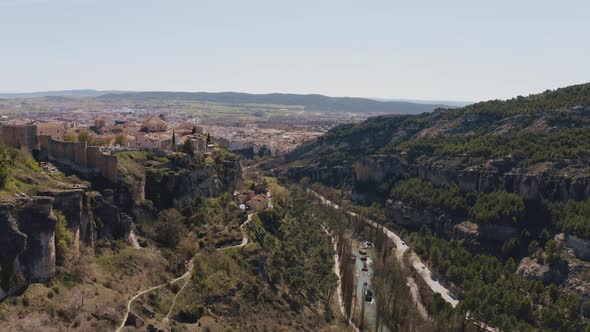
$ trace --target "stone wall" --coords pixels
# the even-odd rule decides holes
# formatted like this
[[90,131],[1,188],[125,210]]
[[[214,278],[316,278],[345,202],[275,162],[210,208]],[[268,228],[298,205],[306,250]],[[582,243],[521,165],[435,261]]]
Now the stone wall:
[[118,174],[118,160],[116,156],[107,154],[101,152],[99,147],[93,146],[87,146],[87,143],[67,142],[59,141],[55,140],[48,136],[39,136],[39,146],[41,151],[46,154],[48,160],[57,162],[61,164],[65,165],[86,176],[101,175],[112,183],[116,183]]
[[0,128],[0,143],[23,151],[31,151],[37,149],[38,145],[37,140],[37,126],[33,125],[2,125]]

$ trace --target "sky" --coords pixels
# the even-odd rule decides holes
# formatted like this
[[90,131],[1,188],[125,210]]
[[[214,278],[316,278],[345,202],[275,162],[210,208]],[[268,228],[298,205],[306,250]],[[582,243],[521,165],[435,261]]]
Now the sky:
[[508,98],[590,81],[590,46],[588,34],[590,30],[590,0],[501,0],[487,1],[465,0],[398,1],[344,0],[210,0],[164,1],[136,0],[0,0],[0,92],[25,92],[70,89],[187,91],[234,91],[254,93],[316,93],[337,96],[473,101]]

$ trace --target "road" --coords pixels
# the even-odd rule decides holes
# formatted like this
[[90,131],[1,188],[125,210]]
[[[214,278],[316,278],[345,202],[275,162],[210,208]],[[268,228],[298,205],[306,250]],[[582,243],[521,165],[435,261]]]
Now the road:
[[[311,193],[320,200],[322,204],[336,209],[340,209],[351,216],[357,217],[364,222],[380,230],[396,244],[396,256],[400,264],[404,264],[403,259],[404,253],[410,249],[399,236],[384,226],[377,223],[367,218],[362,217],[355,212],[344,210],[340,206],[324,197],[311,189],[306,190]],[[431,270],[421,261],[417,254],[410,252],[410,259],[412,262],[412,267],[417,271],[420,276],[433,292],[440,294],[442,298],[454,308],[460,302],[451,296],[450,291],[436,280],[434,280]],[[407,281],[410,288],[413,300],[422,316],[426,315],[425,309],[419,298],[418,288],[413,278],[409,277]],[[490,332],[500,332],[497,328],[472,319],[467,312],[467,319],[483,330]]]
[[[412,252],[410,256],[412,261],[412,266],[426,283],[433,292],[440,294],[443,299],[453,307],[457,307],[458,301],[452,297],[450,291],[437,281],[433,279],[432,273],[428,267],[422,263],[416,254]],[[358,218],[364,222],[380,230],[390,239],[396,244],[396,257],[401,264],[404,264],[403,259],[404,253],[410,249],[401,238],[392,231],[370,219],[363,217],[354,212],[343,210],[347,214]],[[311,189],[307,189],[310,192],[320,200],[322,204],[329,206],[335,209],[341,209],[341,207]]]

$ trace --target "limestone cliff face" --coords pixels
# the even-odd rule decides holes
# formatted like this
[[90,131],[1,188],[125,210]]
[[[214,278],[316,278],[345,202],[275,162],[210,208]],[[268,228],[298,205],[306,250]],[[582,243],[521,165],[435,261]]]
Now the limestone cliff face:
[[354,201],[358,202],[367,203],[378,199],[379,189],[384,184],[383,189],[386,193],[380,193],[386,195],[389,191],[389,183],[396,180],[400,176],[405,173],[406,166],[404,161],[396,156],[388,155],[376,155],[364,158],[358,161],[354,165],[354,171],[352,197]]
[[571,235],[565,235],[565,242],[567,247],[571,248],[577,258],[587,261],[590,261],[590,240]]
[[0,203],[0,259],[2,278],[0,286],[2,290],[1,294],[10,295],[26,286],[27,282],[45,281],[55,276],[55,230],[56,220],[52,207],[54,198],[41,196],[29,198],[22,197],[12,202]]
[[75,189],[71,190],[52,191],[41,193],[41,195],[48,196],[53,198],[53,209],[62,212],[68,222],[68,226],[72,231],[74,235],[74,252],[79,252],[81,232],[82,228],[82,222],[84,210],[83,207],[83,199],[86,193],[81,189]]
[[89,192],[88,195],[92,212],[96,226],[96,235],[97,239],[113,240],[116,239],[123,239],[127,238],[131,230],[132,219],[128,215],[121,213],[118,207],[105,199],[99,192]]
[[212,197],[219,196],[225,192],[230,191],[236,186],[241,176],[241,168],[238,161],[233,162],[225,162],[222,167],[217,168],[212,165],[197,168],[193,170],[183,169],[176,171],[161,172],[159,171],[149,171],[146,173],[145,188],[145,198],[154,202],[158,207],[163,208],[177,207],[186,204],[197,196]]
[[293,180],[297,181],[303,178],[308,178],[315,182],[319,182],[329,186],[339,187],[348,186],[352,183],[354,175],[354,170],[351,166],[334,165],[336,166],[312,167],[303,166],[297,167],[289,167],[286,171],[286,176]]
[[419,230],[422,226],[426,226],[436,233],[437,235],[456,240],[464,240],[468,247],[475,249],[481,245],[488,245],[494,246],[511,238],[518,237],[519,231],[517,227],[509,225],[503,225],[476,223],[465,219],[452,216],[440,209],[416,207],[399,201],[387,200],[385,212],[388,222],[402,226],[415,231]]
[[505,191],[515,193],[527,200],[536,200],[545,199],[563,201],[570,199],[581,200],[590,198],[590,176],[579,172],[575,169],[560,169],[559,165],[548,163],[538,165],[533,169],[520,169],[508,157],[507,159],[491,160],[477,167],[470,167],[459,164],[447,165],[438,164],[434,161],[425,161],[416,164],[411,167],[413,175],[438,185],[450,184],[455,183],[464,191],[486,192],[499,191]]

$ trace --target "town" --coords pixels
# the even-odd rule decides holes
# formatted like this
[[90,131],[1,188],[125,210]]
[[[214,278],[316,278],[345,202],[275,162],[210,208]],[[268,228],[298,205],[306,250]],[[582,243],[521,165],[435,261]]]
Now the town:
[[212,125],[203,124],[193,116],[171,112],[152,113],[135,109],[123,108],[115,110],[105,110],[89,112],[73,111],[28,112],[18,115],[0,115],[0,125],[36,125],[37,136],[48,136],[57,141],[72,142],[83,142],[100,147],[102,151],[148,150],[174,151],[184,145],[192,147],[194,154],[205,153],[213,148],[214,143],[233,151],[245,153],[247,157],[267,155],[277,156],[288,152],[305,142],[320,136],[326,131],[320,129],[259,127],[255,122],[241,126],[230,125],[224,126],[218,124]]

